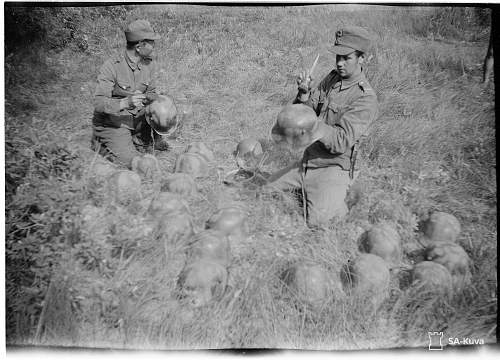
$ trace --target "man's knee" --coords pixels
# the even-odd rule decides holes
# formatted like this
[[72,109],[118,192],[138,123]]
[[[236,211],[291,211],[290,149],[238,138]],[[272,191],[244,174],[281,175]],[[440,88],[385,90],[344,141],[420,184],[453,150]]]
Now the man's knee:
[[107,157],[112,161],[122,166],[129,168],[131,168],[132,159],[139,154],[133,143],[131,134],[129,130],[124,128],[120,128],[116,129],[103,129],[94,132],[92,143],[94,150],[98,150],[102,155]]

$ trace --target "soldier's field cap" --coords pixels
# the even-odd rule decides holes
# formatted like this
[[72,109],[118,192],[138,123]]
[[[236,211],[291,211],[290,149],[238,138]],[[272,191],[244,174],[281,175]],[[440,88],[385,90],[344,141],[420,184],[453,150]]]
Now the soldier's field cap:
[[154,31],[150,24],[147,20],[136,20],[130,23],[125,31],[126,40],[130,42],[136,42],[144,40],[157,40],[161,36],[154,32]]
[[370,35],[367,30],[361,27],[356,27],[353,26],[340,29],[336,32],[336,36],[334,46],[329,50],[332,52],[339,55],[346,55],[351,53],[356,50],[363,52],[367,52],[370,45],[371,39]]

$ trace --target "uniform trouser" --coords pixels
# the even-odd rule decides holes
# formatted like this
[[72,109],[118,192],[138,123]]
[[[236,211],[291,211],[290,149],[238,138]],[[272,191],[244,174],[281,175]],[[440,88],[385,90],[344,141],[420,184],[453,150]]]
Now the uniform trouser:
[[131,168],[132,159],[136,156],[140,155],[138,148],[144,147],[151,143],[151,129],[143,117],[135,120],[136,125],[134,130],[124,127],[116,127],[104,126],[96,124],[93,125],[92,148],[95,151],[99,150],[101,155],[118,164],[126,167]]
[[306,168],[305,173],[301,175],[302,167],[300,163],[295,163],[275,173],[269,178],[266,187],[271,190],[291,191],[304,188],[305,196],[304,206],[306,206],[307,212],[307,221],[309,226],[317,226],[322,227],[327,225],[329,221],[335,217],[342,217],[346,215],[348,210],[345,200],[351,181],[349,173],[338,166],[334,166],[318,168]]
[[94,126],[93,131],[92,147],[96,152],[99,148],[99,154],[120,165],[131,168],[132,159],[136,156],[140,154],[133,143],[131,130],[123,127],[119,128],[106,127],[102,126]]

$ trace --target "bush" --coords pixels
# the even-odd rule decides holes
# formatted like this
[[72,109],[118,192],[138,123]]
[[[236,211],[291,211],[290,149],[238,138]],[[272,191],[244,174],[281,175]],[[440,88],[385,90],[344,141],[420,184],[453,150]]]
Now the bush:
[[77,7],[27,7],[10,4],[5,7],[5,45],[7,54],[27,45],[31,47],[34,41],[41,41],[51,49],[61,50],[69,46],[85,51],[88,46],[88,29],[91,23],[101,16],[116,22],[125,20],[128,12],[134,7],[127,6]]

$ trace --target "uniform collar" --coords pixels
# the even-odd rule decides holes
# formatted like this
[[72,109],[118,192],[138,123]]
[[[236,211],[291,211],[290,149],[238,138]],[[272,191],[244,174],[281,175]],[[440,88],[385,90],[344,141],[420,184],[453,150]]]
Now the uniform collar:
[[134,71],[138,69],[140,69],[140,59],[138,63],[135,63],[131,58],[128,52],[126,50],[125,53],[125,59],[130,68]]
[[152,59],[150,58],[146,59],[140,58],[138,62],[136,63],[132,60],[127,51],[125,51],[125,59],[130,68],[134,71],[138,69],[139,70],[141,70],[142,66],[146,65],[150,63]]
[[361,72],[357,75],[348,79],[342,79],[337,73],[337,80],[334,86],[334,88],[339,88],[340,86],[340,90],[344,90],[349,88],[356,84],[360,83],[361,81],[365,81],[365,74],[363,70],[361,68]]

